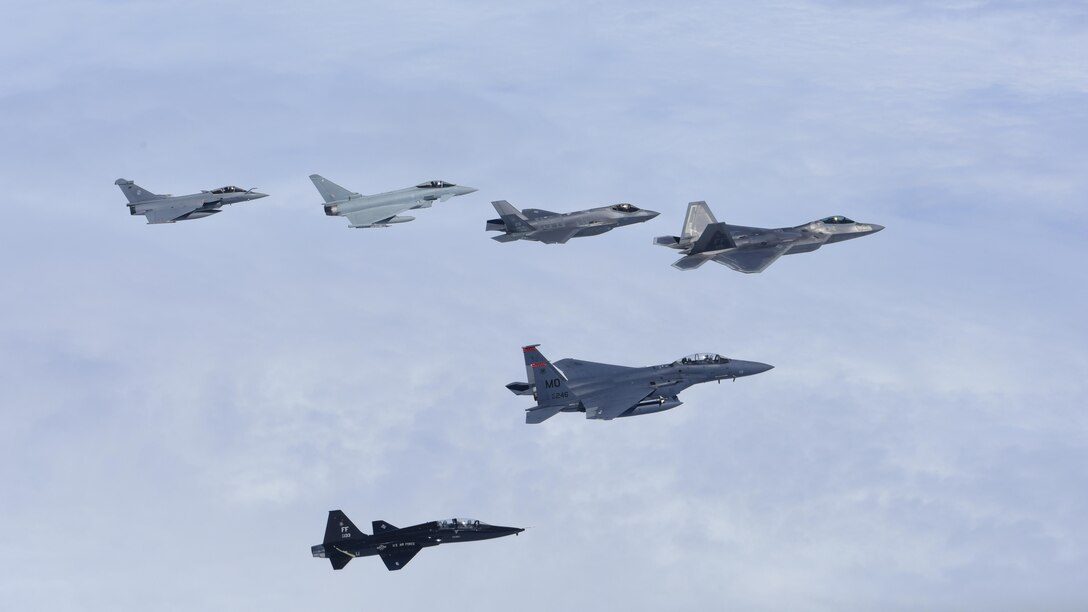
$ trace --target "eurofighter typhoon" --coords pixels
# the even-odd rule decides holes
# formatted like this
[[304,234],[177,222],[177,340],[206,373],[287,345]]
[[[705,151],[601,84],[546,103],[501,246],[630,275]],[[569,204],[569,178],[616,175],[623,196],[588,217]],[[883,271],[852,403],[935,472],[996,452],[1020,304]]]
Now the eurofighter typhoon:
[[815,251],[824,245],[873,234],[885,228],[881,225],[860,223],[838,215],[796,226],[776,229],[730,225],[718,222],[705,202],[700,201],[689,204],[681,236],[663,236],[655,238],[654,244],[680,250],[685,256],[671,264],[679,270],[692,270],[711,260],[747,274],[761,272],[783,255]]
[[415,219],[411,216],[399,216],[406,210],[429,208],[436,201],[445,201],[452,197],[473,193],[477,189],[457,185],[439,180],[426,181],[413,187],[372,195],[364,195],[350,191],[317,174],[313,174],[309,177],[325,201],[324,210],[326,215],[347,217],[351,228],[387,227],[392,224],[409,222]]
[[711,353],[694,354],[667,364],[644,367],[631,367],[591,362],[567,358],[551,363],[539,352],[536,344],[523,347],[528,382],[511,382],[505,386],[517,395],[532,395],[538,404],[526,410],[526,424],[538,424],[560,412],[584,412],[587,419],[609,419],[654,413],[674,408],[682,404],[677,395],[692,385],[759,374],[774,367],[760,362],[735,360]]
[[372,521],[373,535],[366,535],[358,529],[342,511],[334,510],[329,513],[323,544],[311,547],[312,556],[329,559],[334,570],[341,570],[352,558],[379,555],[389,571],[401,570],[421,549],[448,543],[476,541],[518,534],[525,530],[521,528],[488,525],[477,520],[461,518],[435,521],[404,528],[397,528],[383,521]]
[[115,182],[126,196],[131,215],[144,215],[149,224],[169,223],[206,217],[221,212],[221,206],[262,198],[268,196],[253,189],[248,190],[233,186],[227,186],[194,194],[179,196],[172,196],[168,194],[155,194],[137,185],[132,181],[118,178]]
[[614,228],[647,221],[659,215],[658,212],[640,209],[629,203],[625,203],[567,213],[559,213],[538,209],[527,209],[520,211],[505,200],[491,202],[501,218],[489,220],[486,225],[486,231],[500,231],[505,233],[491,238],[502,243],[518,240],[530,240],[550,244],[562,244],[574,237],[593,236],[607,232]]

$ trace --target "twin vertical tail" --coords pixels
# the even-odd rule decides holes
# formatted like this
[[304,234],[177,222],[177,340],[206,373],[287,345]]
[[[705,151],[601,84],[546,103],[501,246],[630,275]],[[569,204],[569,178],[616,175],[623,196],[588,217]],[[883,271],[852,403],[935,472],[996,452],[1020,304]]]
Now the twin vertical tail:
[[539,423],[553,416],[566,407],[576,405],[579,401],[578,397],[569,388],[566,377],[560,372],[541,354],[536,345],[523,347],[527,375],[533,384],[534,396],[537,401],[537,406],[529,409],[526,415],[526,422],[532,424]]
[[329,559],[334,570],[342,569],[354,557],[337,546],[350,542],[362,541],[370,537],[360,531],[342,511],[338,510],[329,511],[328,520],[322,545],[312,546],[312,553],[314,557],[325,558]]
[[[536,229],[533,225],[529,223],[527,217],[520,211],[508,202],[504,200],[494,201],[491,203],[501,217],[498,219],[492,219],[487,222],[486,230],[497,231],[504,231],[510,233],[522,233],[534,231]],[[504,236],[498,236],[493,239],[503,241]]]

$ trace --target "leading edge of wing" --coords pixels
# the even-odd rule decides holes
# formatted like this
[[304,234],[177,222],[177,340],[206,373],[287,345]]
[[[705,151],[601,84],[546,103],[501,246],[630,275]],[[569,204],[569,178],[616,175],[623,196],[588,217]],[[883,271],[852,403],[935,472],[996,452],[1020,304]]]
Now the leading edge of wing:
[[737,271],[745,273],[760,273],[789,250],[789,245],[784,243],[776,246],[756,249],[741,249],[719,254],[713,257],[714,261],[725,265]]

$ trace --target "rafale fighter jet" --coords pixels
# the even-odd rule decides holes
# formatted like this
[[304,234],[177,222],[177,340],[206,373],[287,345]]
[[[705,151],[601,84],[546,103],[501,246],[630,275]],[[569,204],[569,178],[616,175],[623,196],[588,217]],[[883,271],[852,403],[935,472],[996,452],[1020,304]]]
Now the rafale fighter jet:
[[464,542],[496,538],[522,532],[522,528],[489,525],[476,520],[460,518],[430,522],[399,529],[383,521],[372,521],[374,535],[363,534],[341,510],[334,510],[329,513],[323,544],[312,546],[311,550],[313,557],[329,559],[334,570],[342,569],[350,560],[356,557],[379,555],[390,572],[401,569],[422,549],[445,543]]
[[505,386],[517,395],[532,395],[537,402],[536,406],[527,409],[526,424],[540,423],[560,412],[585,412],[587,419],[610,419],[658,412],[677,407],[682,403],[677,396],[683,390],[695,384],[758,374],[770,370],[773,366],[758,362],[735,360],[709,353],[694,354],[668,364],[644,367],[631,367],[590,362],[567,358],[552,364],[537,350],[537,344],[523,347],[528,382],[511,382]]
[[352,228],[387,227],[392,224],[409,222],[415,219],[411,216],[398,216],[401,212],[412,209],[430,208],[435,201],[445,201],[452,197],[472,193],[477,190],[470,187],[460,186],[440,180],[427,181],[414,187],[372,195],[363,195],[349,191],[317,174],[313,174],[309,177],[325,201],[324,210],[326,215],[347,217]]
[[500,242],[508,242],[521,239],[538,241],[548,244],[563,244],[573,237],[592,236],[604,233],[616,227],[644,222],[658,216],[658,212],[640,209],[628,203],[566,213],[559,213],[538,209],[527,209],[520,211],[505,200],[491,202],[501,217],[487,221],[486,231],[501,231],[506,233],[491,238]]
[[881,225],[859,223],[845,217],[836,215],[794,227],[772,229],[731,225],[717,222],[705,201],[690,202],[681,236],[663,236],[655,238],[654,244],[680,250],[686,256],[671,264],[681,270],[690,270],[712,260],[744,273],[760,273],[783,255],[814,251],[823,245],[872,234],[884,229]]
[[205,217],[221,212],[221,206],[266,197],[267,194],[232,186],[227,186],[194,194],[179,196],[172,196],[168,194],[155,194],[138,186],[132,181],[118,178],[115,182],[126,196],[129,201],[130,215],[144,215],[149,224],[168,223]]

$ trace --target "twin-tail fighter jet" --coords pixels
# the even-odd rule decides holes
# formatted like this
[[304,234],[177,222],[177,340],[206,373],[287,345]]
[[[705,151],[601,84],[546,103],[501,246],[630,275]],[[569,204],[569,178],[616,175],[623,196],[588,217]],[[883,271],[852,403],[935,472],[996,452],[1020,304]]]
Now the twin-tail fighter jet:
[[329,515],[323,543],[311,547],[312,556],[329,559],[334,570],[341,570],[352,558],[379,555],[389,571],[401,570],[421,549],[447,543],[476,541],[518,534],[525,530],[521,528],[488,525],[477,520],[460,518],[430,522],[399,529],[383,521],[372,521],[374,535],[366,535],[358,529],[341,510],[332,510]]
[[259,193],[252,189],[248,190],[233,186],[227,186],[194,194],[179,196],[172,196],[168,194],[155,194],[137,185],[132,181],[124,179],[117,179],[114,184],[118,185],[129,201],[130,215],[144,215],[149,224],[170,223],[185,220],[196,219],[209,216],[219,212],[222,206],[266,197],[267,194]]
[[645,367],[631,367],[591,362],[567,358],[551,363],[539,352],[536,344],[523,347],[528,382],[514,382],[505,386],[517,395],[532,395],[538,404],[526,410],[526,424],[538,424],[560,412],[585,412],[586,418],[603,420],[654,413],[677,407],[682,403],[677,396],[683,390],[695,384],[754,375],[770,370],[773,366],[758,362],[736,360],[709,353],[694,354],[671,363]]
[[859,223],[842,216],[833,216],[794,227],[772,229],[731,225],[717,222],[705,201],[697,201],[689,205],[681,236],[663,236],[655,238],[654,244],[680,250],[686,256],[671,264],[681,270],[690,270],[712,260],[744,273],[760,273],[783,255],[810,252],[828,244],[872,234],[884,229],[882,225]]
[[428,181],[412,187],[373,195],[362,195],[348,190],[317,174],[313,174],[309,177],[325,201],[324,210],[326,215],[347,217],[352,228],[388,227],[392,224],[409,222],[415,219],[411,216],[398,216],[403,211],[431,207],[435,201],[445,201],[452,197],[474,193],[476,189],[439,180]]
[[644,222],[658,216],[658,212],[640,209],[628,203],[619,204],[567,213],[559,213],[538,209],[527,209],[520,211],[505,200],[491,202],[501,218],[489,220],[486,225],[486,231],[502,231],[502,235],[492,237],[495,241],[508,242],[519,240],[530,240],[550,244],[562,244],[574,237],[593,236],[607,232],[616,227]]

